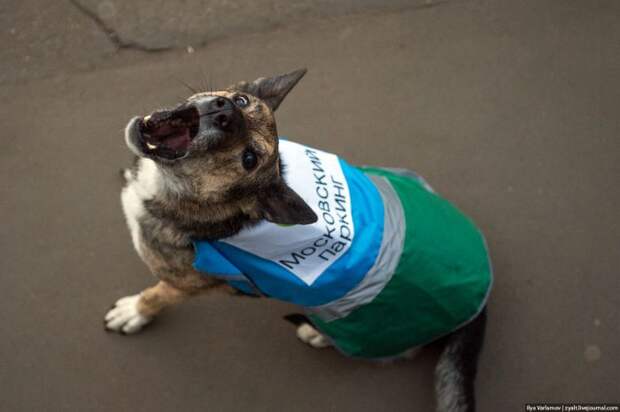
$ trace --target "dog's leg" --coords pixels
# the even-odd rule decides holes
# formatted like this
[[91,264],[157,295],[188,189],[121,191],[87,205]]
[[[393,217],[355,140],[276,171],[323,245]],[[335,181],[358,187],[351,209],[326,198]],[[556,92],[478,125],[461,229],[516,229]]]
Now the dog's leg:
[[170,285],[164,281],[160,281],[156,285],[145,290],[138,294],[124,297],[118,300],[105,316],[105,329],[129,334],[138,332],[143,327],[151,321],[156,314],[166,307],[182,302],[191,295]]
[[222,290],[232,294],[232,288],[222,281],[198,276],[190,275],[176,279],[177,283],[163,280],[138,294],[124,297],[118,300],[105,316],[104,321],[106,330],[114,331],[126,334],[130,334],[138,332],[146,325],[160,312],[167,307],[180,303],[191,297],[217,290]]
[[474,383],[477,372],[477,362],[484,338],[486,323],[486,309],[484,309],[477,318],[451,335],[447,337],[446,345],[440,357],[435,370],[435,388],[438,412],[475,412],[475,402]]

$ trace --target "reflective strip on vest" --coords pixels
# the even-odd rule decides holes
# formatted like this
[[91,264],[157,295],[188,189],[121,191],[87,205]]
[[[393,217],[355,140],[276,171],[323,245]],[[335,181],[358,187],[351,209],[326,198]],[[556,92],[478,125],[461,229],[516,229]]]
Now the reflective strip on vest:
[[358,306],[371,302],[375,297],[387,284],[395,270],[402,253],[405,231],[405,220],[401,204],[395,191],[385,178],[376,176],[369,176],[381,194],[384,206],[384,231],[379,252],[374,264],[360,283],[344,296],[324,305],[306,308],[307,312],[315,315],[325,321],[329,321],[345,317]]

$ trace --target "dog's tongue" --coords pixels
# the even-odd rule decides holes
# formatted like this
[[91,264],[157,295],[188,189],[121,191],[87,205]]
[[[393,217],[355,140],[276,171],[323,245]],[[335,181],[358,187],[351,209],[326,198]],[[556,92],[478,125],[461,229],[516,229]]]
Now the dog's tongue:
[[184,148],[190,143],[190,139],[189,132],[187,128],[183,128],[182,133],[171,134],[170,137],[166,137],[162,142],[163,145],[171,149],[176,150]]
[[158,124],[157,126],[153,127],[148,123],[147,124],[145,132],[147,136],[147,141],[152,144],[159,146],[164,146],[170,149],[176,150],[185,148],[191,141],[188,127],[182,126],[175,126],[169,123]]

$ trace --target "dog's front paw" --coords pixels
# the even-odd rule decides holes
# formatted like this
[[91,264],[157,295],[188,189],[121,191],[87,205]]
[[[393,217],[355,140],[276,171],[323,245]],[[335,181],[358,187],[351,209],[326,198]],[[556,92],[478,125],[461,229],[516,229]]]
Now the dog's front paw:
[[311,325],[307,323],[302,323],[297,329],[297,336],[300,340],[309,345],[315,348],[323,348],[331,346],[330,342],[327,338]]
[[139,294],[130,296],[119,299],[112,308],[107,313],[105,316],[104,322],[106,330],[114,331],[126,334],[132,334],[139,331],[147,324],[151,321],[151,318],[141,315],[138,310],[138,302],[140,298]]

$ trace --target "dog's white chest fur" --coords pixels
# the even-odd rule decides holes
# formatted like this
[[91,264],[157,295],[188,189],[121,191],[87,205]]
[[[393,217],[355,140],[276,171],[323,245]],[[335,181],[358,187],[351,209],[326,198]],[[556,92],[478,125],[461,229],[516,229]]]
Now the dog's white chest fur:
[[138,254],[143,257],[141,247],[141,233],[139,220],[146,212],[143,201],[153,198],[161,186],[162,182],[159,169],[153,161],[149,159],[141,158],[138,162],[136,175],[134,177],[130,170],[125,170],[124,174],[127,184],[123,189],[121,193],[121,201],[125,217],[130,231],[133,244]]

